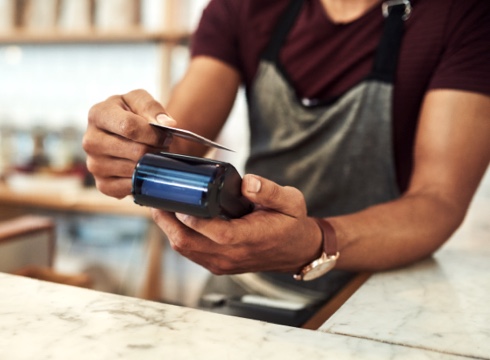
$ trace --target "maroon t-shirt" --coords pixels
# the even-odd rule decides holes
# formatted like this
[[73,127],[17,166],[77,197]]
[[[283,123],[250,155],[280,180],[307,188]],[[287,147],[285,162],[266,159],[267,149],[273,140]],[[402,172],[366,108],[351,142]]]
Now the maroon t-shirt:
[[[405,30],[395,84],[393,119],[396,170],[401,191],[406,189],[412,169],[413,146],[418,116],[424,94],[430,89],[447,88],[490,94],[490,0],[412,0],[413,10],[411,16],[405,23]],[[380,5],[376,5],[360,18],[347,24],[335,24],[326,15],[320,0],[304,0],[303,8],[281,51],[280,60],[300,97],[326,100],[340,95],[363,79],[371,70],[374,54],[380,39],[384,19],[382,15]],[[248,90],[253,80],[263,51],[269,41],[275,26],[290,0],[211,0],[192,39],[192,56],[206,55],[216,58],[238,69]]]

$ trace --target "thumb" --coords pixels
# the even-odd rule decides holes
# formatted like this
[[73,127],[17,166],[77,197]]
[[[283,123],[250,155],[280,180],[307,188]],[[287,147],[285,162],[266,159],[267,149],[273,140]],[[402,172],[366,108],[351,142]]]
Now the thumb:
[[272,181],[256,175],[247,174],[243,177],[242,186],[242,194],[257,205],[291,216],[296,217],[306,214],[306,206],[303,194],[296,188],[288,186],[282,186]]
[[159,113],[155,118],[158,123],[162,125],[172,127],[176,127],[177,125],[177,121],[172,118],[167,114],[163,113]]

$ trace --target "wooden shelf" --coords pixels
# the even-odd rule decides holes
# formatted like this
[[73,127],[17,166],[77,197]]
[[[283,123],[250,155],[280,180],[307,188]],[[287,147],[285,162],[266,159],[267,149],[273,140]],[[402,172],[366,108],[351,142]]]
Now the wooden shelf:
[[188,45],[191,35],[190,30],[183,30],[161,31],[149,32],[137,27],[119,32],[109,32],[97,30],[93,30],[85,32],[66,32],[59,30],[34,32],[23,29],[18,29],[9,33],[0,33],[0,46],[11,45],[65,45],[88,44],[102,44],[147,43],[153,43],[159,45],[163,58],[161,70],[161,81],[163,88],[160,100],[165,103],[169,97],[171,74],[171,55],[175,45]]
[[71,212],[94,213],[102,213],[118,215],[140,216],[150,218],[151,216],[149,208],[144,207],[134,204],[133,200],[129,197],[120,200],[106,196],[99,192],[95,188],[85,189],[83,188],[57,192],[34,191],[14,191],[5,184],[0,181],[0,204],[7,207],[36,208],[48,209]]
[[146,42],[156,42],[179,43],[186,44],[190,37],[190,32],[183,30],[161,32],[150,32],[139,29],[135,29],[134,31],[112,32],[95,31],[76,33],[55,31],[51,32],[36,32],[20,30],[14,32],[0,34],[0,44],[59,44],[82,43],[123,43]]

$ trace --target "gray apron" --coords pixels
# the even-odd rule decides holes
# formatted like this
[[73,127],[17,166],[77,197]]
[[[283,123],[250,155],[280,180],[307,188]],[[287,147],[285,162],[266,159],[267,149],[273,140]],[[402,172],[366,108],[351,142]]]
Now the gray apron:
[[[261,175],[282,185],[293,186],[301,190],[305,197],[308,210],[310,216],[322,217],[346,214],[361,210],[369,206],[395,199],[399,194],[395,173],[392,128],[392,116],[393,68],[383,69],[384,64],[375,64],[373,71],[366,79],[329,104],[318,104],[313,100],[298,98],[279,62],[279,51],[293,23],[290,15],[284,17],[289,26],[280,25],[261,62],[249,98],[249,109],[251,136],[250,156],[246,164],[246,172]],[[298,12],[303,1],[294,0],[288,12]],[[380,47],[385,45],[382,40]]]
[[[294,186],[303,192],[310,216],[323,217],[352,213],[373,205],[391,200],[399,196],[395,173],[392,126],[392,97],[395,72],[403,31],[404,6],[394,6],[386,20],[382,37],[376,53],[373,69],[368,76],[337,99],[324,103],[309,99],[299,99],[279,61],[279,52],[302,7],[303,0],[292,0],[280,21],[262,58],[248,97],[251,136],[250,155],[246,165],[246,172],[261,175],[282,185]],[[310,282],[296,282],[290,274],[267,273],[239,275],[220,279],[222,283],[231,281],[243,288],[245,293],[253,293],[276,298],[290,299],[299,297],[308,300],[315,301],[327,299],[349,280],[353,274],[335,270],[317,280]],[[213,290],[220,290],[214,283]]]

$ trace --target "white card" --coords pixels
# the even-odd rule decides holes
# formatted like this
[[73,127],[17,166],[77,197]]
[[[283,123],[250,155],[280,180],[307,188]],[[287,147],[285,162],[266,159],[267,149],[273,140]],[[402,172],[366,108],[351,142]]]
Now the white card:
[[210,140],[191,131],[181,129],[173,127],[163,125],[156,123],[150,123],[150,125],[168,132],[173,136],[181,137],[182,138],[202,144],[207,146],[234,152],[233,150],[213,141]]

